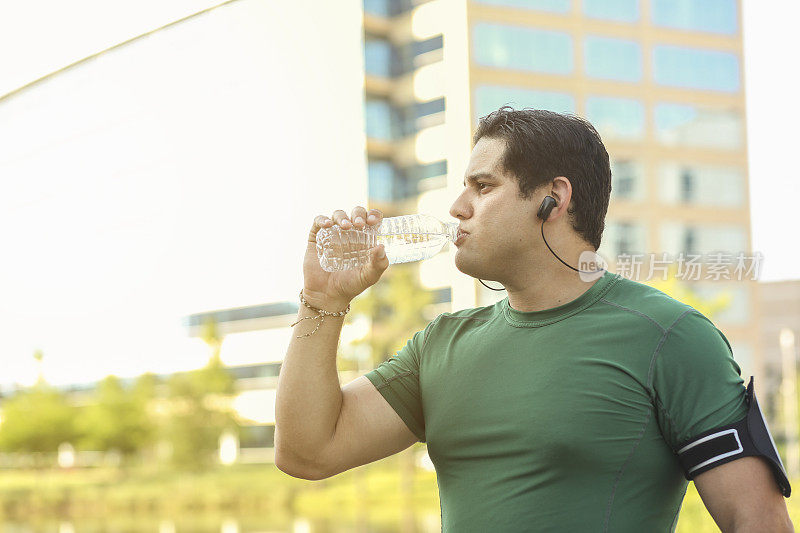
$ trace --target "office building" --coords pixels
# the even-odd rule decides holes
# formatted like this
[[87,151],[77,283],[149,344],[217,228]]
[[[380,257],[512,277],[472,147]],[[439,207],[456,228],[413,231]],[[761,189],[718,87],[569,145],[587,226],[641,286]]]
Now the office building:
[[[737,0],[719,0],[712,7],[698,0],[436,0],[422,3],[367,0],[364,4],[365,103],[370,205],[391,214],[420,211],[449,219],[448,208],[460,190],[471,148],[470,138],[479,118],[504,105],[539,108],[585,116],[597,127],[612,158],[613,190],[600,252],[612,270],[643,282],[664,275],[653,257],[675,263],[680,253],[704,263],[701,271],[682,270],[684,281],[699,297],[710,302],[729,299],[711,318],[729,339],[744,375],[759,374],[758,309],[754,280],[760,260],[751,249],[741,8]],[[453,309],[490,304],[506,294],[492,292],[465,276],[453,276],[452,256],[445,254],[420,264],[421,279],[429,288],[451,288]]]

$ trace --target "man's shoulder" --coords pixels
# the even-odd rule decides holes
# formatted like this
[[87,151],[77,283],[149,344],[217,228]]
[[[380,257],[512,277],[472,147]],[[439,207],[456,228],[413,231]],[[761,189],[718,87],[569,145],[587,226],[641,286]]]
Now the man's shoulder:
[[693,307],[676,299],[655,287],[620,276],[619,283],[600,300],[605,304],[614,307],[621,313],[628,313],[639,316],[643,320],[647,320],[653,326],[664,332],[688,315],[697,315],[708,321],[708,319]]

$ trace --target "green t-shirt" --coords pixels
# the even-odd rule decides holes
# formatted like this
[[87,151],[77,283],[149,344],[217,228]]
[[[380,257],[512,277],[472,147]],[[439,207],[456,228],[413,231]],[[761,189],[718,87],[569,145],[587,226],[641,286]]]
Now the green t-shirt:
[[627,532],[673,531],[688,483],[674,453],[679,443],[704,431],[743,419],[747,411],[743,381],[727,339],[703,314],[649,286],[607,272],[578,299],[545,311],[521,312],[510,307],[507,298],[493,305],[442,314],[413,336],[396,355],[365,375],[426,447],[437,472],[443,532],[598,531]]

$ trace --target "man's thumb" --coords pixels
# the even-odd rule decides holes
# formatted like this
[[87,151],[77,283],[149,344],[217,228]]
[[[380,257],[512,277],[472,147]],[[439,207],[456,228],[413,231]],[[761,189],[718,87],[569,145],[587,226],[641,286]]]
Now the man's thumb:
[[384,245],[380,244],[371,251],[370,256],[370,261],[366,266],[366,273],[367,281],[371,284],[376,283],[382,274],[389,266],[389,261],[386,255]]

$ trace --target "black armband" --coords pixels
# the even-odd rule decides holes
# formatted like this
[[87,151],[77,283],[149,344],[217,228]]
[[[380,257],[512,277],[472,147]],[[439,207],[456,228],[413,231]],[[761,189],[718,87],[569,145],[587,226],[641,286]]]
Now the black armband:
[[699,474],[725,463],[747,456],[759,456],[765,459],[771,469],[782,494],[788,498],[792,492],[786,472],[754,392],[753,376],[751,376],[746,393],[748,412],[744,418],[734,423],[704,432],[680,444],[677,451],[678,459],[687,480],[691,480]]

